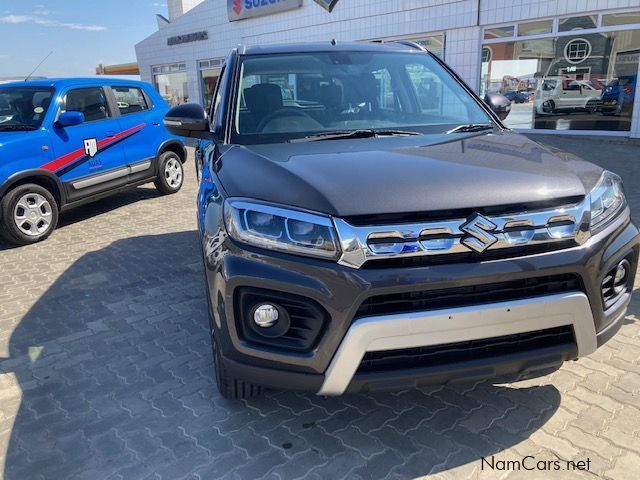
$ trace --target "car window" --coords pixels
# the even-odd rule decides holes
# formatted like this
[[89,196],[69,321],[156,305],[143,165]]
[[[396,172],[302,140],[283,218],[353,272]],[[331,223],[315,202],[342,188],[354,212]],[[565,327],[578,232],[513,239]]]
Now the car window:
[[145,111],[149,109],[145,96],[140,88],[132,87],[111,87],[116,99],[118,109],[121,115],[125,115],[137,113]]
[[226,78],[225,74],[226,68],[223,67],[217,83],[214,97],[212,103],[210,107],[210,118],[214,119],[218,111],[219,106],[221,102],[222,96],[222,91],[221,86]]
[[12,86],[14,87],[0,87],[0,131],[9,129],[14,130],[34,130],[40,127],[52,101],[53,95],[53,89],[51,88]]
[[68,111],[77,111],[83,113],[87,122],[105,119],[111,116],[104,91],[101,87],[90,87],[70,90],[65,96],[61,112]]
[[233,115],[235,125],[232,131],[233,143],[277,143],[318,133],[367,129],[396,129],[425,133],[443,133],[461,124],[491,122],[489,116],[452,76],[429,55],[424,53],[354,52],[319,52],[246,56],[241,61],[237,101]]

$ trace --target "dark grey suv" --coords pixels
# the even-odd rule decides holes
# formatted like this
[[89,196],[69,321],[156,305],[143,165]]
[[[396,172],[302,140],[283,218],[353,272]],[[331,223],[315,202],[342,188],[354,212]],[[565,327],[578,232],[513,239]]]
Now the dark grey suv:
[[619,329],[630,299],[638,258],[638,229],[632,224],[619,176],[570,155],[553,151],[505,128],[498,118],[508,114],[509,102],[493,97],[486,105],[442,61],[412,44],[324,43],[237,48],[228,56],[209,112],[196,105],[175,106],[164,119],[172,134],[201,138],[197,152],[199,168],[198,223],[204,262],[218,387],[224,396],[237,399],[260,392],[263,386],[310,391],[326,395],[484,378],[510,373],[531,375],[591,353]]

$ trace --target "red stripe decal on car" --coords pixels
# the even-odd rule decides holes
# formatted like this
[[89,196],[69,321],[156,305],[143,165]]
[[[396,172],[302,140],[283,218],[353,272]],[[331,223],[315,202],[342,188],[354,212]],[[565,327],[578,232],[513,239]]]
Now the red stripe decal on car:
[[[69,164],[86,156],[84,145],[83,147],[62,156],[40,167],[40,168],[53,172],[59,170]],[[98,141],[97,143],[99,152],[101,148],[104,148],[120,140],[129,135],[136,133],[147,125],[143,123],[130,128],[111,136]]]

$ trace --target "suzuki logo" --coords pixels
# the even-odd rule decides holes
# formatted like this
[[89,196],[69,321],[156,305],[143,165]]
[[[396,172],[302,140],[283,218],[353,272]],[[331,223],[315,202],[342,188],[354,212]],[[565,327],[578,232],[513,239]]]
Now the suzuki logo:
[[468,235],[461,239],[461,243],[472,250],[481,253],[498,241],[497,237],[491,233],[493,231],[498,227],[487,218],[475,212],[465,223],[460,226],[460,229]]
[[84,142],[84,148],[85,154],[92,158],[96,155],[98,150],[97,141],[95,138],[89,138],[91,139],[86,139],[82,142]]

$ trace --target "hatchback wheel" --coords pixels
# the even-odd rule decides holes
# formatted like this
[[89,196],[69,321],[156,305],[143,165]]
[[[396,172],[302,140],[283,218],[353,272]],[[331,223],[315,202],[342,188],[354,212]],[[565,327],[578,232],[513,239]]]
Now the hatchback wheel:
[[165,152],[160,157],[159,168],[157,177],[154,183],[158,191],[164,194],[169,194],[176,193],[182,187],[184,176],[183,165],[181,160],[177,154],[173,152]]
[[8,193],[0,203],[2,233],[6,240],[17,245],[23,245],[35,243],[48,237],[56,227],[58,219],[58,207],[56,201],[48,190],[36,184],[26,184],[18,187]]

